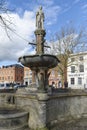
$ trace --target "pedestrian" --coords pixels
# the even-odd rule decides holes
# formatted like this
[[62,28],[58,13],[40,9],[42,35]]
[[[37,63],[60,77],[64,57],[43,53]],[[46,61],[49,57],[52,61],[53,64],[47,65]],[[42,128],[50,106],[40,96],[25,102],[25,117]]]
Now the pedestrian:
[[60,80],[58,83],[58,88],[62,88],[62,84]]
[[64,82],[64,87],[67,88],[68,88],[68,82],[66,82],[68,81]]
[[55,82],[53,81],[52,83],[52,87],[55,88]]

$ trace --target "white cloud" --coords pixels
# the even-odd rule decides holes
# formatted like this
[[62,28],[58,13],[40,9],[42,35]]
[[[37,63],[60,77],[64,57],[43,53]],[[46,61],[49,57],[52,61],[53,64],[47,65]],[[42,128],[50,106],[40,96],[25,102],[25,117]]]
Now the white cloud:
[[[31,54],[32,48],[32,47],[28,45],[28,41],[31,41],[32,40],[32,36],[35,34],[33,33],[35,29],[35,21],[33,12],[25,11],[22,17],[20,17],[17,13],[13,13],[9,14],[11,22],[14,24],[9,26],[14,30],[15,28],[15,33],[8,30],[8,33],[10,37],[12,40],[9,39],[3,27],[0,26],[0,61],[17,61],[19,57],[24,55],[27,54]],[[9,19],[8,18],[6,14],[2,14],[2,15],[5,19]]]
[[52,5],[54,6],[46,7],[44,8],[45,12],[46,24],[49,25],[55,24],[57,22],[58,16],[61,10],[61,7],[57,5],[58,6]]
[[71,6],[68,6],[62,10],[62,13],[64,13],[70,10],[71,8]]
[[87,4],[84,4],[82,7],[83,17],[87,19]]
[[82,6],[83,9],[87,9],[87,4],[86,4]]
[[38,3],[45,6],[52,6],[54,3],[54,1],[52,0],[38,0]]
[[[10,37],[12,40],[9,39],[6,34],[5,30],[0,25],[0,35],[1,33],[0,38],[0,61],[18,61],[18,59],[19,57],[24,55],[27,54],[31,54],[35,53],[35,50],[33,51],[31,46],[28,45],[28,43],[30,40],[31,42],[34,35],[35,25],[35,12],[37,11],[35,7],[37,6],[35,6],[33,11],[25,11],[23,14],[23,10],[20,8],[18,8],[16,9],[17,13],[13,13],[9,14],[11,23],[13,23],[13,24],[9,26],[14,30],[15,30],[15,33],[12,32],[8,30],[9,33],[8,33]],[[56,7],[53,0],[45,0],[43,3],[43,10],[45,14],[45,19],[46,25],[50,25],[55,23],[56,22],[61,8],[59,7],[61,6],[56,5]],[[3,14],[3,17],[8,20],[9,20],[9,17],[5,14]]]
[[79,0],[75,0],[74,3],[75,4],[76,4],[81,1]]

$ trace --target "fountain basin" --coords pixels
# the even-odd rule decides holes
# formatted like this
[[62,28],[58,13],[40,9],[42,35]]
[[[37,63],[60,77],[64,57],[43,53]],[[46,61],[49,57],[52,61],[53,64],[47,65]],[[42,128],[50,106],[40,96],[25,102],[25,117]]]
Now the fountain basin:
[[19,62],[21,62],[21,64],[32,69],[39,68],[52,68],[56,67],[59,62],[60,62],[56,56],[47,54],[43,54],[41,55],[29,55],[21,57],[19,57]]
[[22,110],[16,109],[12,109],[0,108],[0,130],[26,130],[27,127],[28,129],[28,112],[26,112]]

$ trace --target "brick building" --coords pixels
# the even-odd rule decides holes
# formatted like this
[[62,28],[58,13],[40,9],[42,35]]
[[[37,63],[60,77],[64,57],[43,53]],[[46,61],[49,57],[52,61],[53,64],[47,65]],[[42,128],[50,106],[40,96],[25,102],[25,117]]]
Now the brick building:
[[24,67],[18,64],[13,64],[15,65],[2,66],[0,69],[0,83],[6,83],[4,82],[11,83],[16,83],[23,84],[24,72]]
[[30,68],[26,67],[24,67],[24,84],[27,85],[31,84],[32,82],[32,70],[31,72]]

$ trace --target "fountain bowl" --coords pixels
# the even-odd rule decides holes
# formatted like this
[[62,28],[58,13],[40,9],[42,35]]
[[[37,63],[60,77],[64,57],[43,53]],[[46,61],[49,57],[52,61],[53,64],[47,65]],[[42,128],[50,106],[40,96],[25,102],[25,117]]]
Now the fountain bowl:
[[56,67],[59,62],[60,62],[56,56],[48,54],[40,54],[42,55],[39,54],[37,55],[28,55],[21,57],[19,57],[19,62],[21,62],[21,64],[32,69],[32,70],[36,68],[50,68],[48,69]]

